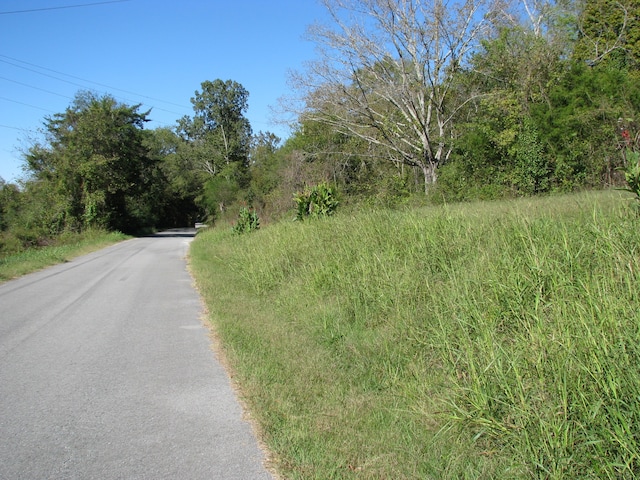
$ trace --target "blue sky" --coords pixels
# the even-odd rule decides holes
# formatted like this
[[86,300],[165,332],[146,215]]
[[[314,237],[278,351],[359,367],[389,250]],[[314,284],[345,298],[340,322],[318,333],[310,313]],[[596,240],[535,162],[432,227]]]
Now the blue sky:
[[[271,109],[281,96],[291,94],[287,83],[289,70],[302,70],[306,61],[313,59],[314,45],[303,39],[307,26],[323,18],[324,11],[316,0],[132,0],[98,4],[99,0],[0,0],[0,178],[14,182],[21,174],[21,148],[29,143],[30,133],[41,127],[45,116],[64,111],[78,90],[91,90],[101,94],[108,93],[128,104],[144,103],[142,109],[153,108],[147,128],[174,126],[177,119],[193,114],[190,99],[203,81],[219,79],[238,81],[250,92],[248,115],[254,131],[272,131],[285,138],[288,133],[287,128],[273,123]],[[83,7],[59,8],[74,5],[88,5]],[[22,13],[3,13],[34,10]]]

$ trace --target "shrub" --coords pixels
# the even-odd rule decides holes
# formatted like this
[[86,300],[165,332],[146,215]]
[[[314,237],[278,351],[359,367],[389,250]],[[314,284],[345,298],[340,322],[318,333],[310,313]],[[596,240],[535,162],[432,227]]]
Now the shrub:
[[20,252],[25,249],[22,242],[16,235],[9,231],[4,232],[0,232],[0,256],[12,254]]
[[334,214],[339,204],[337,197],[335,188],[330,186],[325,181],[311,188],[307,188],[304,192],[299,192],[295,194],[294,199],[297,205],[297,220],[303,220],[307,217],[312,217],[329,216]]
[[239,234],[248,233],[259,229],[259,218],[255,210],[252,211],[245,207],[240,209],[238,220],[233,229],[234,233]]
[[622,190],[630,192],[634,194],[639,214],[640,212],[640,152],[634,152],[627,152],[626,157],[626,165],[622,170],[624,174],[627,187],[622,189]]

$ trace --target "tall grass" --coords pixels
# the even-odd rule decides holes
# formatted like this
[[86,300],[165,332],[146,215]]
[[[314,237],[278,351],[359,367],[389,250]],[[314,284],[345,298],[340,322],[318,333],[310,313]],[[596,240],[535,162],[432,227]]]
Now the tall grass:
[[305,223],[282,223],[241,238],[216,230],[199,235],[192,247],[192,265],[225,351],[280,472],[286,478],[615,478],[640,476],[640,238],[639,221],[618,193],[611,192],[508,202],[425,208],[406,212],[376,211]]

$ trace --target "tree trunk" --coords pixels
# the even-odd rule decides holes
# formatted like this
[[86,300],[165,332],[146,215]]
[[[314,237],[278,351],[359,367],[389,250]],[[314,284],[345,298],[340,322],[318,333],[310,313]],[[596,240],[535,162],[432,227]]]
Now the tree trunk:
[[436,183],[437,177],[437,166],[435,162],[431,161],[425,161],[421,166],[424,179],[424,191],[426,196],[431,186],[432,186]]

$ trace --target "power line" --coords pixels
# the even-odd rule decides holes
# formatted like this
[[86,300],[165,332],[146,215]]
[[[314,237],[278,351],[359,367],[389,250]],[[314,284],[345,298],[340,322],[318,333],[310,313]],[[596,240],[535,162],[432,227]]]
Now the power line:
[[12,129],[15,130],[29,132],[29,130],[17,127],[10,126],[6,125],[0,124],[0,128]]
[[[1,62],[29,71],[45,76],[51,78],[82,88],[86,88],[86,86],[63,79],[54,76],[46,73],[40,72],[36,70],[4,60],[0,59],[0,63]],[[26,63],[25,61],[21,63]],[[4,57],[7,58],[9,57]]]
[[46,111],[50,113],[56,113],[51,110],[41,107],[29,104],[11,99],[4,97],[0,96],[0,100],[2,100],[22,105],[41,110]]
[[[40,66],[35,64],[0,54],[0,57],[34,67],[60,75],[61,75],[88,83],[94,84],[111,90],[115,90],[139,97],[183,108],[192,108],[179,104],[133,92],[122,89],[97,82],[72,75],[61,72],[45,67]],[[5,63],[46,76],[78,86],[84,87],[84,86],[43,73],[36,70],[33,70],[23,66],[15,64],[5,60],[0,60]],[[173,114],[177,112],[169,112]]]
[[[46,73],[30,68],[7,61],[0,58],[0,62],[4,63],[29,71],[66,83],[70,84],[83,89],[89,88],[87,86]],[[181,113],[155,106],[151,106],[151,108],[157,110],[177,115],[181,115]],[[112,88],[115,90],[125,91],[124,90],[111,87],[88,80],[80,79],[87,82],[102,86],[104,88]],[[64,95],[42,89],[37,87],[32,87],[23,83],[23,85],[57,95],[64,96]],[[18,60],[12,59],[13,60],[34,66],[46,70],[53,71],[53,70],[42,67]],[[153,98],[146,96],[137,94],[133,92],[126,92],[132,95],[153,99]],[[55,72],[64,75],[74,78],[79,78],[68,75],[61,72]],[[156,100],[161,102],[171,104],[171,102],[166,102],[158,99]],[[128,102],[132,102],[131,100],[124,98],[122,99]],[[0,57],[11,58],[6,56],[0,54]],[[178,106],[183,107],[183,106],[177,104],[172,104]],[[12,80],[8,80],[17,83],[21,83]]]
[[58,93],[38,87],[34,86],[21,82],[7,78],[3,76],[0,76],[0,79],[30,88],[61,97],[72,100],[72,97]]
[[53,7],[48,7],[35,9],[21,10],[12,11],[0,12],[0,15],[27,13],[44,11],[64,9],[84,7],[91,6],[107,4],[118,3],[126,2],[131,0],[109,0],[111,1],[93,2],[95,3],[83,4],[69,5]]

